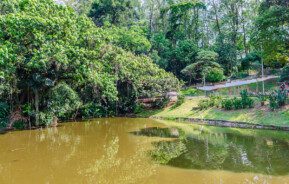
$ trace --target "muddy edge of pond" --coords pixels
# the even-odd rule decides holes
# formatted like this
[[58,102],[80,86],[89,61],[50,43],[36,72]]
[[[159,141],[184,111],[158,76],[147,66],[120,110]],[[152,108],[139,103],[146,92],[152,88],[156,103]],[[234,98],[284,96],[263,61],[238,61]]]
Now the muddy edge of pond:
[[194,124],[204,125],[222,127],[238,128],[249,129],[255,129],[274,130],[285,131],[289,131],[289,126],[285,126],[269,125],[254,124],[245,122],[232,121],[220,120],[209,119],[189,118],[185,118],[179,117],[173,118],[161,117],[157,116],[153,116],[149,118],[164,120],[169,120]]

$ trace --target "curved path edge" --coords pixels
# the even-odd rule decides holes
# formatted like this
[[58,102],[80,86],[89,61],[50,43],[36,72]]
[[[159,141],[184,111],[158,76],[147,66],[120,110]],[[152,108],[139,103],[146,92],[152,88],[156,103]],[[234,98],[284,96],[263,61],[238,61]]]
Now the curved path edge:
[[223,127],[235,128],[250,129],[257,129],[270,130],[289,131],[289,127],[288,126],[268,125],[255,124],[244,122],[231,121],[223,120],[208,119],[190,118],[180,117],[172,118],[168,117],[152,116],[151,118],[155,119],[166,120],[171,120],[181,122],[185,122],[191,124],[206,125],[210,126]]

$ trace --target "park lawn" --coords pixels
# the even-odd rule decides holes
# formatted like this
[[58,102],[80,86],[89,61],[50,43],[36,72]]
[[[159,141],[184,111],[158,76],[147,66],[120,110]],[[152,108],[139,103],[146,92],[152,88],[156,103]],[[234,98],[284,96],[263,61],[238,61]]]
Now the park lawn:
[[270,111],[266,108],[261,109],[259,108],[249,109],[237,110],[227,111],[220,109],[216,108],[212,108],[205,110],[199,110],[196,108],[199,100],[205,97],[195,97],[190,99],[186,99],[184,103],[180,106],[176,108],[168,107],[160,111],[156,112],[153,116],[155,117],[159,117],[171,119],[174,119],[179,117],[194,118],[214,119],[219,120],[239,121],[246,122],[256,124],[270,125],[289,126],[289,110],[279,110],[274,112]]

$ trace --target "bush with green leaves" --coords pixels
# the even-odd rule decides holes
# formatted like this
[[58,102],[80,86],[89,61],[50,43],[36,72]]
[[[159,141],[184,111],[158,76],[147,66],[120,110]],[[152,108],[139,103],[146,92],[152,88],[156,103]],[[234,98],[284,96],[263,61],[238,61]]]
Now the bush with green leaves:
[[277,90],[273,92],[269,95],[269,106],[271,110],[275,110],[282,107],[282,106],[286,105],[287,100],[288,96],[287,91],[285,90],[278,89],[280,90]]
[[235,110],[242,109],[243,107],[243,103],[242,99],[238,98],[237,99],[236,97],[232,99],[233,106]]
[[60,83],[52,89],[49,95],[48,102],[48,108],[51,113],[58,118],[67,119],[72,117],[72,113],[75,113],[78,108],[82,105],[82,103],[77,93],[70,86],[65,83]]
[[282,70],[281,72],[280,79],[279,78],[280,82],[289,82],[289,65],[286,65]]
[[211,96],[210,94],[209,99],[204,99],[199,101],[198,106],[199,109],[203,110],[213,107],[219,107],[221,103],[222,99],[220,96],[212,95]]
[[252,108],[254,105],[254,101],[253,99],[249,97],[248,92],[247,90],[243,90],[240,92],[242,104],[242,108]]
[[168,99],[170,98],[163,97],[162,98],[156,99],[152,104],[152,108],[159,109],[163,108],[167,106],[170,100]]
[[257,97],[261,104],[261,106],[265,106],[264,105],[268,98],[268,95],[262,93],[258,93],[257,96]]
[[[97,27],[90,18],[84,15],[79,15],[69,7],[55,4],[53,0],[1,0],[0,6],[0,101],[8,99],[11,106],[27,106],[31,107],[25,114],[38,124],[38,117],[44,121],[49,121],[51,116],[56,116],[62,119],[69,119],[77,110],[86,104],[95,103],[107,109],[117,109],[113,112],[121,112],[132,111],[138,97],[153,98],[165,94],[170,91],[178,91],[181,84],[176,77],[160,68],[148,57],[142,54],[150,51],[150,44],[142,30],[134,27],[127,29],[112,27]],[[100,109],[93,109],[88,116],[108,112]],[[7,98],[11,96],[16,98]]]
[[232,110],[234,108],[233,101],[232,99],[223,99],[221,103],[221,107],[225,109],[226,110]]
[[222,108],[224,108],[225,110],[229,110],[236,109],[234,110],[249,108],[253,108],[254,106],[254,100],[250,97],[249,96],[247,90],[244,90],[240,92],[241,98],[234,97],[236,98],[230,98],[222,100]]
[[277,89],[277,101],[279,106],[281,107],[285,105],[286,105],[287,100],[288,96],[287,92],[288,91],[284,90],[279,89],[278,91]]
[[209,70],[206,76],[206,81],[211,82],[219,82],[223,80],[225,78],[223,70],[220,68],[213,68],[209,69]]

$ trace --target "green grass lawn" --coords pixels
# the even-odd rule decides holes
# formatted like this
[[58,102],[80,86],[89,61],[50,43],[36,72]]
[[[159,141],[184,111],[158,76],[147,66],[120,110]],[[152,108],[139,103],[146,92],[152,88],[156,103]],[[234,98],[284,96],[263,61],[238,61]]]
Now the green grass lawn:
[[197,110],[196,108],[199,100],[205,97],[196,97],[191,99],[186,99],[184,103],[180,106],[176,108],[172,109],[170,106],[162,110],[151,114],[152,115],[157,117],[161,117],[173,119],[178,117],[197,118],[211,119],[222,120],[239,121],[251,123],[255,123],[267,125],[272,125],[289,126],[289,110],[280,110],[273,112],[265,108],[259,108],[249,109],[237,110],[227,111],[220,109],[216,108],[212,108],[205,110]]

